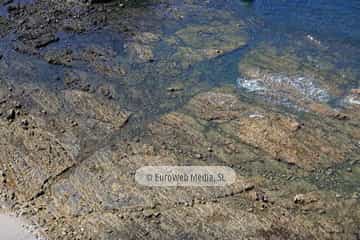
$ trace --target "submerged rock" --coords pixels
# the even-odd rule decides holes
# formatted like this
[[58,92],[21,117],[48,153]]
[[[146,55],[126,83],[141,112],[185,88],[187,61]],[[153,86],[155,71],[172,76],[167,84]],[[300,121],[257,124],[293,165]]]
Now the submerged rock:
[[309,110],[309,105],[316,103],[320,103],[325,104],[334,99],[343,95],[345,92],[341,86],[354,80],[354,76],[350,74],[345,74],[346,70],[336,70],[334,65],[325,61],[313,59],[306,59],[299,57],[293,49],[278,49],[274,47],[262,45],[246,54],[239,63],[239,71],[242,76],[238,79],[237,83],[239,87],[259,95],[276,103],[301,109]]
[[176,61],[180,62],[183,67],[187,67],[198,62],[211,59],[233,51],[246,45],[248,38],[244,22],[228,22],[224,23],[220,22],[212,22],[211,24],[203,25],[191,25],[177,31],[175,35],[165,40],[170,45],[176,49],[176,53],[171,57]]

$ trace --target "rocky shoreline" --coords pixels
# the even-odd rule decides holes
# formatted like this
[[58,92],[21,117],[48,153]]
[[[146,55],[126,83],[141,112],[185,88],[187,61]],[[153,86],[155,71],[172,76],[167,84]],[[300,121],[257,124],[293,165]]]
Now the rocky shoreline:
[[[36,223],[45,239],[256,239],[360,239],[360,207],[360,93],[356,75],[348,68],[339,69],[331,60],[301,57],[302,46],[280,49],[263,42],[236,61],[238,83],[215,86],[203,80],[202,72],[208,62],[221,63],[223,57],[245,48],[250,40],[248,24],[230,11],[212,9],[202,1],[93,1],[37,0],[20,2],[0,1],[7,14],[0,17],[0,189],[0,200],[5,202],[8,209]],[[235,184],[226,187],[156,188],[140,186],[133,180],[136,169],[150,165],[211,166],[223,165],[233,168],[238,176]]]

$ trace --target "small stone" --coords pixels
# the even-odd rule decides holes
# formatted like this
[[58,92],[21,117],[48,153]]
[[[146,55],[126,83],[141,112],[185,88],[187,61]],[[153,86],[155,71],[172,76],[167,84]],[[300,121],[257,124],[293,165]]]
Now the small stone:
[[167,87],[167,91],[172,92],[182,91],[184,89],[180,87],[169,87],[168,89]]
[[15,119],[16,115],[16,113],[14,109],[10,109],[7,113],[6,118],[7,120],[11,121]]
[[320,209],[319,212],[319,214],[325,214],[327,212],[323,209]]
[[153,211],[149,210],[145,210],[144,209],[143,214],[145,218],[150,218],[154,215]]
[[246,191],[250,191],[254,189],[255,188],[254,184],[248,183],[246,183],[244,187],[245,192]]
[[6,182],[6,178],[4,176],[0,176],[0,183],[5,184]]
[[22,104],[18,102],[15,103],[15,108],[19,109],[22,108]]
[[250,212],[253,212],[253,208],[250,208],[246,211]]
[[327,175],[330,176],[334,174],[334,170],[332,169],[328,169],[326,172]]
[[305,203],[305,196],[302,194],[298,194],[296,195],[295,195],[294,199],[294,203],[297,204],[301,204]]
[[301,124],[297,122],[293,122],[291,123],[290,124],[290,128],[292,131],[296,131],[300,129],[301,128]]
[[359,199],[360,195],[358,192],[354,192],[352,195],[352,199]]
[[27,128],[29,125],[29,123],[27,119],[23,119],[20,124],[24,129],[28,129]]
[[256,191],[258,192],[254,192],[253,199],[256,201],[260,201],[265,203],[269,201],[268,197],[267,196],[264,192],[260,192]]

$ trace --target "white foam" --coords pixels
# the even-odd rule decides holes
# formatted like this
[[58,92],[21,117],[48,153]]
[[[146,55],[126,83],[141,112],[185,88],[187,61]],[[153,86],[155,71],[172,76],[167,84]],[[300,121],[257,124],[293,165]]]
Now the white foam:
[[345,101],[350,104],[356,105],[360,105],[360,99],[350,95],[351,96],[346,97]]
[[306,39],[308,39],[312,42],[318,45],[321,45],[321,41],[317,39],[313,36],[309,34],[305,36],[308,38]]
[[249,118],[264,118],[265,116],[259,113],[253,113],[255,114],[251,114],[250,113]]
[[[276,75],[267,75],[260,79],[255,79],[237,78],[237,86],[245,89],[250,92],[260,92],[258,91],[265,92],[278,91],[282,86],[289,87],[294,89],[300,93],[305,97],[309,98],[316,101],[325,102],[329,101],[330,97],[326,90],[320,88],[316,86],[313,79],[309,77],[299,76],[292,76],[290,77],[280,74]],[[271,89],[275,86],[273,85],[277,85],[277,89]]]
[[262,91],[266,90],[266,89],[261,82],[255,79],[256,80],[248,80],[244,78],[238,78],[237,81],[237,86],[241,88],[243,88],[250,92]]

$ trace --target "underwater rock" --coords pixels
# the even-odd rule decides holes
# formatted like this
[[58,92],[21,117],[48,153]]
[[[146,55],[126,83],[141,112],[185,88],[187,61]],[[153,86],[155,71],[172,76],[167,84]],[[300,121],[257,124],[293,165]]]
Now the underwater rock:
[[203,25],[190,25],[178,31],[171,37],[165,40],[169,45],[176,49],[176,53],[170,58],[176,61],[180,62],[182,66],[186,68],[190,65],[204,60],[208,60],[245,46],[247,42],[248,38],[244,22],[228,22],[224,23],[220,22],[212,22],[211,24]]
[[44,55],[44,59],[50,64],[58,65],[71,66],[71,63],[73,59],[72,56],[72,51],[69,49],[65,49],[67,50],[62,50],[58,51],[48,52]]
[[161,39],[159,34],[157,34],[150,32],[138,32],[134,34],[134,35],[129,41],[129,43],[125,44],[125,47],[129,56],[132,61],[139,63],[151,62],[154,61],[154,55],[155,55],[153,50],[157,42]]
[[259,95],[276,103],[296,108],[302,110],[309,110],[309,105],[314,104],[325,104],[334,98],[342,96],[345,92],[341,87],[344,83],[353,81],[353,76],[350,74],[344,74],[344,70],[336,70],[335,66],[325,61],[312,59],[311,61],[297,56],[294,50],[285,48],[281,50],[271,46],[260,45],[260,46],[246,54],[239,63],[239,72],[242,77],[238,79],[237,84],[241,88]]
[[9,24],[7,20],[2,16],[0,16],[0,36],[5,36],[10,28],[9,29]]
[[154,59],[154,55],[151,47],[150,46],[138,43],[131,43],[127,45],[127,48],[129,55],[136,59],[135,61],[139,62],[140,63],[153,61]]
[[311,103],[310,105],[309,103],[308,109],[309,109],[314,112],[318,113],[325,116],[333,118],[339,120],[346,120],[349,118],[347,114],[340,112],[342,111],[335,110],[328,105],[324,103]]
[[93,118],[98,121],[105,123],[110,123],[113,128],[118,129],[122,127],[127,121],[130,115],[131,114],[125,111],[121,111],[117,105],[113,103],[113,104],[101,100],[101,98],[98,98],[86,92],[80,91],[73,90],[64,92],[66,101],[69,103],[69,106],[75,113],[84,117]]

